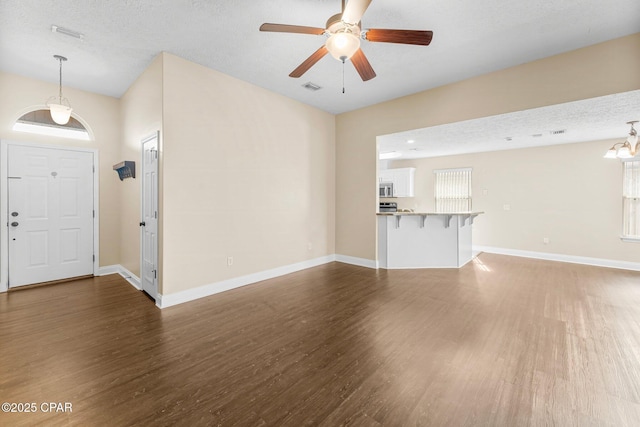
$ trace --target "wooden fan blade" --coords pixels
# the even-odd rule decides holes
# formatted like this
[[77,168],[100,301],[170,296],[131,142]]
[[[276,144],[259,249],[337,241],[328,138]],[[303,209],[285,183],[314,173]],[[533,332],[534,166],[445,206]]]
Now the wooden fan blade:
[[294,25],[278,24],[269,23],[265,23],[260,26],[260,31],[271,32],[297,33],[306,34],[320,35],[324,33],[326,29],[320,28]]
[[346,6],[342,15],[342,20],[347,23],[351,24],[355,24],[359,23],[363,15],[369,6],[372,0],[350,0],[346,2]]
[[376,77],[376,74],[362,50],[358,49],[355,54],[351,57],[351,61],[364,82]]
[[327,48],[323,45],[315,52],[308,58],[303,62],[294,70],[289,74],[290,77],[297,78],[301,76],[307,71],[316,63],[328,53]]
[[422,45],[426,46],[430,44],[433,36],[433,31],[404,30],[384,29],[370,29],[366,31],[365,36],[366,40],[373,42],[379,42],[394,43],[418,45]]

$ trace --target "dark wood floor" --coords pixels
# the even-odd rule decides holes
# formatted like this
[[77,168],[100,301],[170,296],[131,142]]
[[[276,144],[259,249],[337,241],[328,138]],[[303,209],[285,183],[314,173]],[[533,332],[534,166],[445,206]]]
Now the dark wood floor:
[[[0,425],[96,425],[349,426],[525,426],[529,425],[586,426],[640,426],[640,273],[485,254],[460,270],[380,271],[333,263],[162,310],[116,275],[0,294],[0,401],[38,404],[36,414],[0,414]],[[39,406],[45,402],[71,402],[72,413],[43,413]]]

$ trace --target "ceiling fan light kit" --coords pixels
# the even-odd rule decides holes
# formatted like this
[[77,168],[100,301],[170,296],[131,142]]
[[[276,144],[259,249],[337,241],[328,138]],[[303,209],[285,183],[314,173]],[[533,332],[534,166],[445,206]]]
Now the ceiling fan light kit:
[[638,140],[637,132],[634,128],[634,124],[639,122],[636,120],[627,122],[631,127],[629,134],[625,141],[614,144],[605,154],[603,158],[622,159],[628,159],[633,158],[640,153],[640,143]]
[[433,36],[431,31],[383,29],[369,29],[361,32],[361,18],[369,6],[372,0],[351,0],[346,3],[342,2],[342,13],[334,15],[327,20],[325,29],[317,27],[311,27],[294,25],[265,23],[260,27],[260,31],[292,33],[318,35],[324,35],[328,37],[327,42],[288,75],[294,78],[300,77],[328,53],[336,59],[344,63],[348,60],[352,62],[363,81],[367,81],[377,76],[360,47],[361,39],[371,42],[396,43],[426,46],[430,44]]
[[325,46],[329,52],[334,58],[343,62],[350,59],[360,47],[360,40],[357,36],[350,32],[340,32],[332,35],[327,40]]
[[62,96],[62,62],[67,60],[67,58],[59,55],[54,55],[54,58],[59,61],[59,92],[58,96],[52,96],[46,101],[46,105],[50,110],[51,117],[54,122],[61,125],[64,125],[68,123],[71,115],[72,109],[68,99]]

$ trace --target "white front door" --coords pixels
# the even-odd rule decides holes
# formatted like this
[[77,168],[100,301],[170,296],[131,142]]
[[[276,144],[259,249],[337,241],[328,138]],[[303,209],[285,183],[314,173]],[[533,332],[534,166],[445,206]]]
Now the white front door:
[[157,299],[158,252],[158,135],[157,133],[143,141],[142,158],[142,197],[141,248],[141,281],[143,290],[153,298]]
[[9,287],[13,287],[92,274],[94,261],[93,246],[93,223],[94,219],[93,202],[93,153],[73,150],[10,145],[8,149],[8,187]]

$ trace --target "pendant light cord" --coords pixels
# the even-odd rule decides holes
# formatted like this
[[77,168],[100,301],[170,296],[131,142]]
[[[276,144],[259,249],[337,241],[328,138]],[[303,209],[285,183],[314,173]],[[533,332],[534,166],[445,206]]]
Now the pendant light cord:
[[54,55],[54,58],[59,61],[59,103],[63,105],[62,86],[62,63],[67,60],[67,58],[63,56],[59,55]]
[[58,58],[59,60],[59,96],[60,104],[62,104],[62,58]]

